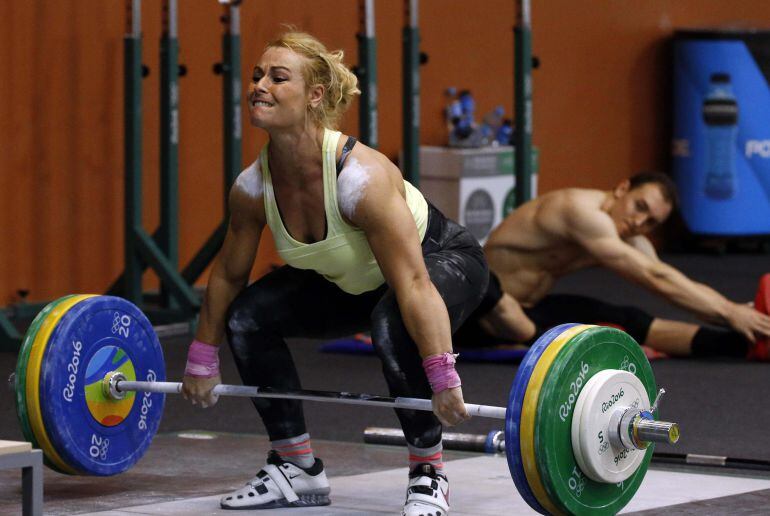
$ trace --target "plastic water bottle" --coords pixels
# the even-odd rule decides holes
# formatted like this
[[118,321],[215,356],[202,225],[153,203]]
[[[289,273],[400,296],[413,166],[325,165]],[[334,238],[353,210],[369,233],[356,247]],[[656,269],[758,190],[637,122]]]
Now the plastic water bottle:
[[462,107],[459,100],[457,98],[457,91],[455,87],[449,87],[445,92],[446,97],[450,100],[445,110],[447,121],[451,123],[455,120],[459,120],[462,115]]
[[475,102],[469,90],[464,90],[459,93],[459,102],[461,110],[461,116],[459,122],[456,126],[456,134],[460,139],[464,139],[470,136],[474,128]]
[[495,138],[499,145],[513,145],[513,128],[511,119],[505,118],[498,129]]
[[738,112],[738,106],[732,88],[730,75],[726,73],[713,73],[710,78],[709,89],[703,103],[702,111],[707,133],[707,168],[704,192],[709,198],[721,200],[732,198],[736,191],[735,156],[736,147]]

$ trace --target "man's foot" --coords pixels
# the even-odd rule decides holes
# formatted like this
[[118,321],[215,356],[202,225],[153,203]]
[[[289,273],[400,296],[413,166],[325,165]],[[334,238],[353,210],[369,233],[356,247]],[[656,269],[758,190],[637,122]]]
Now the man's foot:
[[320,459],[316,459],[314,465],[307,469],[303,469],[289,462],[283,461],[275,451],[270,451],[266,465],[244,487],[224,496],[220,501],[222,509],[266,509],[286,507],[304,507],[330,505],[329,497],[330,487]]
[[437,472],[431,464],[421,462],[410,473],[406,501],[401,516],[446,516],[449,512],[449,490],[447,478],[442,474]]
[[[754,301],[754,309],[764,314],[770,315],[770,273],[763,275],[760,279]],[[755,344],[751,346],[747,356],[751,360],[766,361],[770,360],[770,340],[766,337],[758,337]]]

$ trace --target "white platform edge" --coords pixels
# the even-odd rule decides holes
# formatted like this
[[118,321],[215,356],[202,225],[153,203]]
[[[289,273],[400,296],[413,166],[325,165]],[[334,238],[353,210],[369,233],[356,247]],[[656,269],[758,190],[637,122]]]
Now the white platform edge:
[[[451,488],[451,516],[498,516],[502,514],[535,514],[518,494],[512,482],[505,457],[501,456],[482,456],[446,462],[446,468]],[[622,512],[626,513],[739,494],[770,488],[770,479],[765,479],[649,470],[638,492]],[[327,507],[280,509],[269,510],[270,515],[292,514],[337,515],[398,514],[403,503],[406,480],[406,468],[400,468],[364,474],[331,478],[333,505]],[[219,509],[220,495],[185,499],[157,504],[143,505],[108,511],[87,513],[91,515],[180,515],[219,514],[232,516],[233,512]]]

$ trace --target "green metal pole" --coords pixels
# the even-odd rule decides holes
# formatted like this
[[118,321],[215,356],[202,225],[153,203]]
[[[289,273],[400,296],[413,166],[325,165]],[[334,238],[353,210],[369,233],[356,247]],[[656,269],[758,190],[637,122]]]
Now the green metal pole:
[[185,316],[191,315],[200,308],[200,301],[199,297],[192,288],[183,278],[179,273],[176,268],[169,263],[166,256],[156,243],[155,240],[142,229],[138,229],[134,236],[137,248],[141,256],[159,276],[161,280],[168,288],[171,294],[182,304],[185,311]]
[[142,184],[142,150],[141,133],[142,129],[141,96],[142,66],[141,61],[142,50],[141,15],[141,0],[127,0],[127,30],[124,40],[124,173],[125,186],[124,201],[125,205],[124,248],[124,271],[123,296],[135,304],[142,304],[142,265],[133,235],[141,228]]
[[359,116],[359,135],[362,142],[367,145],[376,149],[378,145],[377,81],[377,67],[376,58],[377,54],[375,32],[374,0],[359,0],[360,26],[360,31],[357,35],[358,42],[359,60],[357,71],[361,93]]
[[530,0],[517,0],[517,19],[514,31],[515,37],[514,51],[515,61],[515,136],[514,140],[515,148],[516,206],[520,206],[531,199],[536,195],[536,179],[533,174],[532,151],[532,53],[530,7]]
[[403,31],[403,159],[403,172],[407,180],[415,186],[419,185],[419,151],[420,115],[420,53],[419,49],[420,39],[418,24],[418,0],[405,0],[405,25]]
[[181,273],[184,280],[192,286],[203,273],[215,257],[221,248],[225,238],[228,226],[227,220],[223,220],[212,233],[201,248],[185,267]]
[[[161,109],[160,128],[160,229],[158,243],[167,260],[174,268],[178,267],[179,257],[178,235],[179,231],[178,215],[179,211],[179,160],[178,156],[179,140],[179,68],[178,59],[179,49],[177,33],[177,0],[164,0],[162,6],[162,34],[160,44],[160,105]],[[162,305],[175,309],[179,305],[169,294],[168,285],[162,283],[161,292]]]
[[240,20],[239,5],[226,5],[223,21],[226,27],[222,39],[223,65],[223,109],[224,133],[223,137],[224,145],[224,209],[227,214],[229,192],[232,186],[241,170],[242,160],[241,89]]

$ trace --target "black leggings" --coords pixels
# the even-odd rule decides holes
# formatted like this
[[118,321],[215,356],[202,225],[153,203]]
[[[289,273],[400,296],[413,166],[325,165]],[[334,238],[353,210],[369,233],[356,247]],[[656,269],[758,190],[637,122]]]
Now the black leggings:
[[[553,294],[545,297],[534,306],[523,310],[536,325],[536,334],[527,344],[532,344],[535,340],[549,329],[560,324],[575,322],[586,324],[602,324],[618,327],[628,333],[640,344],[644,343],[654,318],[642,310],[632,306],[618,306],[585,296],[566,294]],[[478,323],[479,319],[491,311],[502,297],[503,292],[497,276],[490,271],[488,287],[484,297],[472,315],[454,336],[454,343],[461,348],[490,347],[503,344],[510,344],[510,340],[496,338],[487,334]]]
[[[371,331],[374,348],[380,359],[391,396],[430,398],[432,394],[417,347],[405,328],[394,292],[386,284],[372,291],[357,295],[348,294],[315,272],[284,266],[260,279],[242,291],[229,307],[227,335],[243,384],[282,389],[301,389],[300,380],[285,338],[336,338],[367,330]],[[447,306],[453,333],[474,310],[486,290],[488,273],[482,250],[471,234],[430,206],[427,232],[422,243],[422,251],[430,278]],[[253,402],[263,420],[271,441],[297,436],[306,432],[302,403],[297,400],[254,398]],[[423,448],[435,446],[441,439],[441,424],[431,412],[396,409],[406,440],[413,446]]]
[[552,327],[561,324],[569,322],[577,322],[585,324],[600,324],[618,327],[630,335],[641,345],[645,342],[651,325],[654,318],[639,308],[627,305],[615,305],[593,298],[585,296],[568,294],[553,294],[545,297],[534,306],[524,310],[526,314],[535,324],[537,328],[537,337]]

